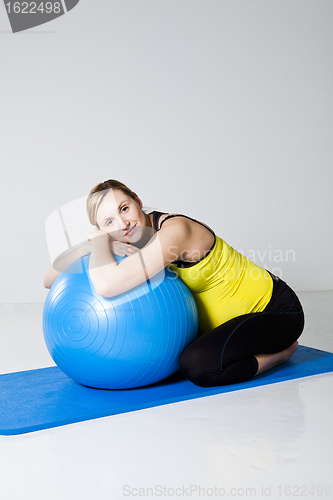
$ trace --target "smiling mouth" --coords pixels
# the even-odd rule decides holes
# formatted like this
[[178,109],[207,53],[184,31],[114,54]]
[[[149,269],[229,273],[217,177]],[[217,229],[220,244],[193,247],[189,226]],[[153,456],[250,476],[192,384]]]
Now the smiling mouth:
[[126,238],[127,236],[131,236],[133,233],[136,226],[136,224],[125,234]]

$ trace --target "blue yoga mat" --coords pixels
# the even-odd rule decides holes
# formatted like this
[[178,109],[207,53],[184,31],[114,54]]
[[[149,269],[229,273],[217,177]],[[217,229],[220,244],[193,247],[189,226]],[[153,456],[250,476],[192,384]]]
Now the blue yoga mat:
[[46,368],[0,375],[0,435],[11,435],[25,433],[69,424],[156,406],[223,393],[255,387],[308,376],[333,371],[333,353],[300,346],[290,360],[246,382],[226,386],[205,388],[199,387],[187,380],[180,371],[160,382],[141,388],[118,390],[93,389],[80,385],[69,378],[57,367]]

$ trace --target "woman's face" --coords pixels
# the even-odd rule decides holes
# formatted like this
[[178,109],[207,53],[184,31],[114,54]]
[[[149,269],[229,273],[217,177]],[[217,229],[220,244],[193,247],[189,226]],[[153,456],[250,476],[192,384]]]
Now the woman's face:
[[114,238],[119,241],[126,242],[133,244],[139,241],[145,233],[146,223],[146,218],[144,213],[141,209],[142,205],[141,199],[137,198],[137,202],[122,191],[118,189],[112,189],[103,199],[97,211],[97,223],[102,230],[107,232]]

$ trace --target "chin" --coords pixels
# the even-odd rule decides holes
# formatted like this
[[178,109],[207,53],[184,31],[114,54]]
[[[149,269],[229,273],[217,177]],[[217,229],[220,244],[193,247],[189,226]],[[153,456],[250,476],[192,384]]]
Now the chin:
[[135,244],[141,241],[139,240],[142,240],[142,235],[138,234],[136,234],[126,240],[126,242],[129,242],[131,244]]

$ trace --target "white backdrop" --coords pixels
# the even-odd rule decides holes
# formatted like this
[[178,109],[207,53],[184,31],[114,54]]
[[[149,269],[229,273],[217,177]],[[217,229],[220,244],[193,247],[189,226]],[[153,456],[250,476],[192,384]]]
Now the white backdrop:
[[81,0],[73,10],[48,24],[15,34],[11,32],[4,6],[0,5],[1,107],[1,274],[0,303],[44,301],[48,291],[42,285],[43,276],[50,264],[44,222],[59,208],[87,195],[93,186],[109,178],[119,179],[139,194],[145,205],[163,211],[187,214],[210,225],[218,235],[258,264],[276,272],[296,290],[325,290],[333,288],[332,246],[333,242],[332,91],[333,1],[326,0]]

